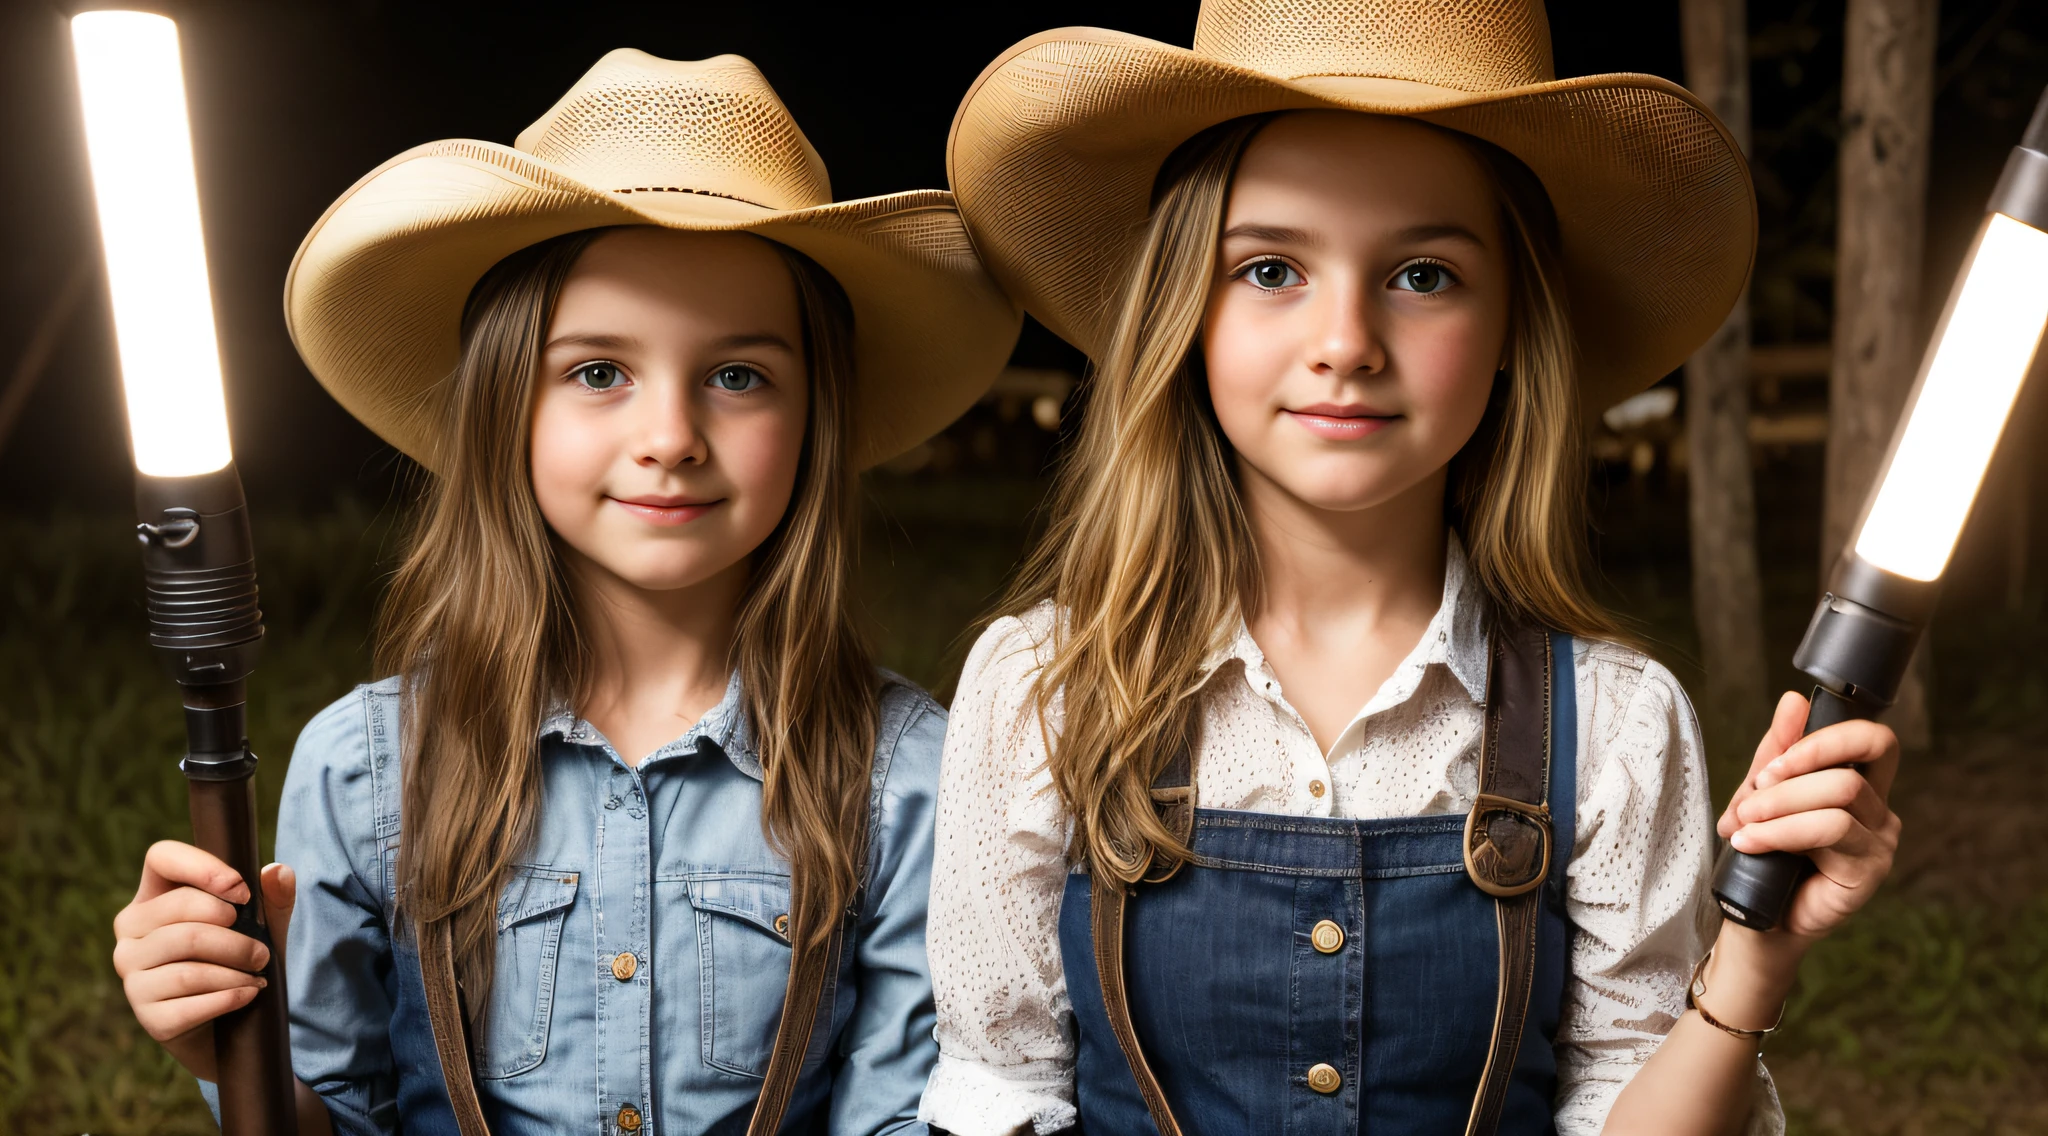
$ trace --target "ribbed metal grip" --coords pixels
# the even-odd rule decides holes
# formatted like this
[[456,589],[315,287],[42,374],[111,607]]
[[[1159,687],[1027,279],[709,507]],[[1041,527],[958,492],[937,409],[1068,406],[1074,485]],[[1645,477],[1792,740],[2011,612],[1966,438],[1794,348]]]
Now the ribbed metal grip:
[[239,477],[232,464],[217,472],[186,478],[138,477],[138,536],[141,542],[149,637],[180,683],[188,686],[240,681],[250,673],[263,632],[248,511]]
[[[192,650],[231,646],[261,637],[263,631],[253,559],[217,568],[188,569],[152,566],[145,560],[145,599],[152,646],[173,650]],[[246,529],[246,515],[238,514],[204,519],[206,527],[239,520]]]

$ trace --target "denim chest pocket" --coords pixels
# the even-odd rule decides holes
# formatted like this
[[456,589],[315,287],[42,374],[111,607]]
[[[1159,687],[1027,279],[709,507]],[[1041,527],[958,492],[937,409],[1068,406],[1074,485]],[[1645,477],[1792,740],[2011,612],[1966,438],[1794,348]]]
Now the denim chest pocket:
[[546,1054],[563,927],[577,890],[578,873],[536,865],[516,865],[500,899],[497,914],[496,954],[487,1012],[475,1035],[473,1058],[479,1078],[504,1080],[538,1067]]
[[710,1067],[750,1077],[765,1077],[781,1016],[792,952],[787,936],[790,889],[788,877],[764,874],[720,873],[693,875],[688,879],[690,900],[697,913],[700,970],[702,1058]]

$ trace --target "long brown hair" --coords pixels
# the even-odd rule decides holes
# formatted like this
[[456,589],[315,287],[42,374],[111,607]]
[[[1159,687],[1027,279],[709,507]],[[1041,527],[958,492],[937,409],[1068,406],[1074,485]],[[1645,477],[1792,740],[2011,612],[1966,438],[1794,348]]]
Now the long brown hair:
[[[1226,645],[1240,617],[1258,601],[1261,571],[1237,487],[1231,450],[1210,405],[1198,342],[1230,188],[1241,155],[1270,116],[1254,116],[1214,126],[1181,146],[1161,169],[1149,219],[1133,258],[1113,335],[1090,375],[1079,433],[1056,475],[1046,529],[1000,607],[1015,614],[1050,600],[1058,613],[1048,661],[1036,678],[1035,703],[1042,723],[1056,694],[1062,700],[1060,736],[1047,738],[1051,778],[1075,824],[1075,850],[1096,870],[1133,882],[1158,863],[1184,859],[1188,850],[1157,820],[1149,787],[1175,753],[1192,742],[1197,695],[1209,654]],[[1616,638],[1618,627],[1591,597],[1584,581],[1583,475],[1573,341],[1559,277],[1556,220],[1541,184],[1518,159],[1478,139],[1454,135],[1477,153],[1498,194],[1512,280],[1506,364],[1479,429],[1452,462],[1446,517],[1466,545],[1471,569],[1500,614],[1587,636]]]
[[[496,902],[516,860],[531,848],[543,809],[537,733],[552,706],[581,702],[591,664],[558,551],[533,495],[527,438],[541,349],[563,282],[599,230],[570,234],[521,250],[496,265],[473,289],[463,321],[461,359],[448,381],[440,475],[428,481],[409,545],[379,614],[379,667],[406,677],[406,757],[398,875],[401,910],[414,927],[448,920],[466,1004],[480,1014],[494,964]],[[763,830],[800,880],[792,934],[822,941],[854,898],[865,858],[862,837],[877,719],[877,674],[851,616],[850,571],[854,553],[854,475],[851,465],[852,308],[835,280],[807,257],[777,244],[798,286],[811,400],[796,489],[782,523],[753,555],[732,653],[764,773]]]

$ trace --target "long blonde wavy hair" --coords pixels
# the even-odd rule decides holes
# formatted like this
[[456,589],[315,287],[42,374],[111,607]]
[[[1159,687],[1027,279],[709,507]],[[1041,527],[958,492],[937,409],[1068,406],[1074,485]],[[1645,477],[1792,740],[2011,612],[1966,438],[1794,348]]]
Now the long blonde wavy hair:
[[[496,903],[516,860],[529,852],[542,812],[538,732],[551,706],[582,704],[591,665],[557,547],[533,494],[528,437],[539,359],[557,298],[577,258],[602,230],[562,236],[515,253],[494,267],[473,289],[463,323],[461,360],[449,380],[442,473],[428,481],[407,549],[379,612],[379,667],[406,676],[406,757],[398,876],[401,909],[415,928],[448,920],[466,1006],[481,1014],[494,963]],[[777,244],[798,287],[810,394],[806,434],[793,498],[780,525],[753,555],[732,654],[764,773],[763,828],[800,880],[792,934],[821,942],[855,897],[864,861],[862,834],[878,715],[878,675],[850,612],[856,505],[850,451],[853,328],[850,304],[832,276],[803,255]]]
[[[1131,882],[1188,851],[1157,819],[1149,788],[1177,751],[1191,744],[1204,661],[1258,602],[1261,572],[1236,482],[1232,453],[1211,409],[1198,343],[1232,177],[1245,148],[1271,115],[1222,123],[1188,141],[1168,159],[1155,185],[1153,209],[1134,254],[1112,334],[1086,385],[1082,425],[1055,478],[1046,529],[998,609],[1015,615],[1050,600],[1060,614],[1034,694],[1041,725],[1056,693],[1062,701],[1060,736],[1048,737],[1050,778],[1075,823],[1075,850],[1097,871]],[[1584,636],[1614,638],[1621,633],[1586,588],[1581,428],[1572,335],[1559,279],[1557,221],[1542,184],[1518,159],[1481,140],[1453,133],[1478,156],[1497,193],[1511,274],[1508,349],[1482,424],[1451,463],[1445,513],[1497,613]]]

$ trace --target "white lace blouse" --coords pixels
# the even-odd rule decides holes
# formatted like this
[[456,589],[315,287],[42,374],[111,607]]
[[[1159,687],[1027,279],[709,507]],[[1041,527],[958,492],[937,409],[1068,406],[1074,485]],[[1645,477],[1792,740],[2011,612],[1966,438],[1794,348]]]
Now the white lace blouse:
[[[961,1136],[1054,1132],[1074,1123],[1074,1037],[1057,933],[1071,827],[1052,787],[1030,689],[1054,622],[1049,605],[993,624],[978,640],[961,676],[944,744],[928,938],[941,1055],[923,1097],[920,1118]],[[1709,888],[1713,820],[1697,725],[1686,697],[1668,669],[1627,647],[1579,639],[1574,646],[1579,748],[1575,838],[1567,873],[1567,911],[1576,930],[1558,1044],[1557,1130],[1563,1136],[1599,1132],[1617,1095],[1682,1014],[1690,970],[1719,927]],[[1465,812],[1475,797],[1486,674],[1485,601],[1453,537],[1440,608],[1419,643],[1324,753],[1285,696],[1258,646],[1242,626],[1231,649],[1217,656],[1203,692],[1196,769],[1201,807],[1364,819]],[[1784,1126],[1774,1088],[1760,1061],[1750,1136],[1775,1136]],[[1045,728],[1057,733],[1061,706],[1055,698]]]

